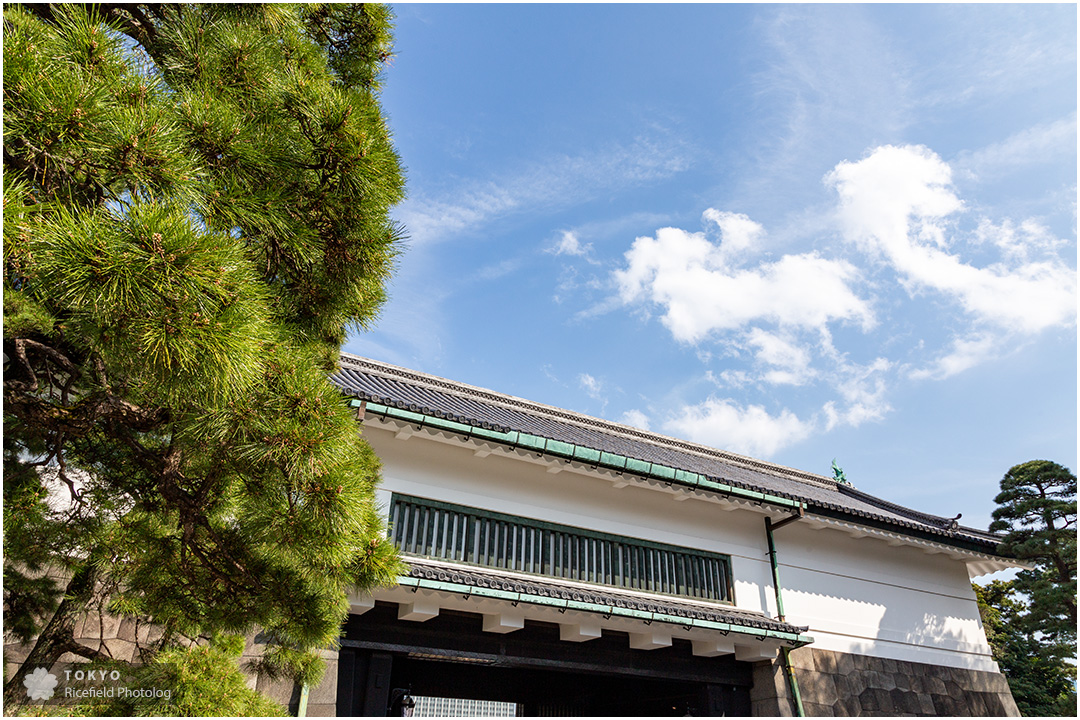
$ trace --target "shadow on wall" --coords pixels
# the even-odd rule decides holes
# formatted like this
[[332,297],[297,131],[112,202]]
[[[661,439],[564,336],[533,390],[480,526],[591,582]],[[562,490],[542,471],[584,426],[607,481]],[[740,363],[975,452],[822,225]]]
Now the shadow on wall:
[[[799,589],[784,587],[784,599],[788,622],[798,625],[809,625],[811,635],[815,632],[832,632],[866,640],[864,651],[869,651],[875,640],[905,645],[988,657],[990,651],[984,636],[975,598],[968,585],[969,598],[850,578],[840,578],[799,571],[793,568],[787,575],[798,575]],[[841,595],[835,586],[840,586],[849,592]],[[834,587],[827,587],[830,581]]]

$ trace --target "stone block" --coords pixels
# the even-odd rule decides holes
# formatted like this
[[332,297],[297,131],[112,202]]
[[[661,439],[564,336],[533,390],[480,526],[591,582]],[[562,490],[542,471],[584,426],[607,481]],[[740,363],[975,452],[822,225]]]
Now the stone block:
[[766,700],[772,698],[783,697],[787,696],[786,683],[781,665],[777,662],[761,662],[753,665],[752,676],[753,684],[750,691],[751,701]]
[[792,666],[796,668],[813,672],[816,671],[814,655],[811,648],[805,647],[790,652],[789,655],[791,660]]
[[812,702],[807,702],[804,698],[803,703],[803,708],[807,717],[834,717],[833,709],[831,704],[824,704]]
[[266,652],[267,647],[265,642],[253,642],[251,636],[247,636],[247,640],[244,644],[244,652],[240,655],[246,660],[258,660]]
[[911,690],[911,685],[912,677],[901,673],[894,676],[896,688],[906,692]]
[[945,683],[941,678],[931,675],[922,677],[924,686],[929,694],[934,695],[940,695],[947,696],[948,694]]
[[894,711],[901,714],[910,715],[917,715],[920,711],[920,706],[917,694],[895,688],[889,692],[893,706]]
[[791,704],[787,699],[773,698],[758,700],[753,700],[751,704],[751,715],[757,717],[788,717],[793,716]]
[[972,716],[982,717],[991,715],[988,708],[988,705],[985,700],[987,693],[975,692],[968,692],[962,700],[968,705],[968,714]]
[[927,664],[920,664],[922,671],[927,672],[931,675],[939,678],[944,681],[952,678],[954,669],[949,667],[939,665]]
[[886,658],[881,660],[883,667],[882,671],[891,675],[895,675],[899,673],[898,661]]
[[99,613],[95,611],[86,614],[81,621],[77,622],[74,630],[76,639],[83,640],[106,640],[118,637],[121,622],[121,618],[107,613]]
[[337,660],[326,662],[326,670],[322,679],[321,683],[317,686],[310,688],[308,702],[310,707],[311,704],[335,704],[337,696],[337,681],[338,673]]
[[73,625],[72,631],[75,638],[86,638],[92,634],[96,635],[97,628],[96,617],[88,613],[84,613],[78,616]]
[[987,679],[989,687],[988,692],[1011,694],[1007,679],[1002,673],[982,673]]
[[919,709],[920,707],[919,714],[923,716],[934,716],[936,712],[934,703],[930,695],[921,693],[917,694]]
[[1011,693],[997,693],[996,696],[1002,707],[1001,715],[1012,717],[1019,717],[1020,713],[1015,701]]
[[933,700],[936,714],[943,716],[958,717],[965,714],[965,709],[962,703],[946,695],[934,695]]
[[298,694],[292,680],[283,679],[281,680],[273,680],[266,675],[260,674],[256,684],[256,689],[262,694],[286,707],[290,707],[294,694]]
[[813,656],[814,664],[817,671],[834,675],[839,674],[838,663],[838,653],[815,648],[809,647],[804,649],[810,650]]
[[836,674],[846,676],[854,673],[856,668],[856,658],[859,657],[848,653],[836,653]]
[[[123,639],[133,639],[138,643],[144,645],[148,645],[153,643],[161,638],[164,630],[161,626],[142,620],[137,621],[129,618],[125,618],[121,625],[119,637]],[[129,633],[132,637],[128,637]]]
[[835,682],[839,698],[852,697],[858,697],[866,688],[864,676],[861,672],[856,674],[835,676]]
[[874,689],[873,691],[877,697],[879,709],[885,714],[892,715],[896,712],[896,708],[894,706],[891,692],[883,689]]
[[885,672],[872,671],[865,674],[867,687],[889,691],[896,687],[895,679],[893,675]]
[[804,683],[800,676],[800,690],[804,700],[817,704],[832,706],[838,699],[837,687],[833,676],[822,673],[816,673],[811,677],[807,678]]
[[[155,624],[143,624],[147,625],[146,630],[146,638],[141,642],[154,643],[161,639],[164,633],[164,629],[162,626]],[[140,627],[140,632],[142,631],[142,627]]]
[[895,711],[893,704],[892,698],[889,691],[877,688],[868,688],[861,693],[859,697],[864,713],[868,714],[889,715],[893,715]]
[[843,697],[835,704],[836,716],[858,717],[864,714],[859,697],[853,695],[851,696]]
[[965,688],[972,691],[987,693],[996,692],[1000,692],[1007,688],[1007,682],[1002,674],[976,671],[967,672],[966,682],[962,683]]
[[20,643],[9,643],[4,645],[3,655],[7,662],[20,664],[25,660],[32,648],[30,645],[24,645]]
[[108,654],[114,659],[126,662],[130,662],[134,656],[135,648],[135,643],[130,641],[113,638],[104,640],[100,649]]
[[322,703],[313,705],[309,702],[306,714],[307,717],[336,717],[336,704],[328,704]]
[[1000,696],[996,693],[979,693],[985,715],[991,717],[1002,717],[1008,715],[1004,707],[1001,702]]

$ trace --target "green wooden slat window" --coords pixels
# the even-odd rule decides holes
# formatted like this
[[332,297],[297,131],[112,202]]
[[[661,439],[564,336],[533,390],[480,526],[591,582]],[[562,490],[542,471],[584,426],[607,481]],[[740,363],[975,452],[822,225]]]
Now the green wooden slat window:
[[403,495],[394,494],[391,511],[391,533],[396,546],[404,553],[431,558],[618,587],[727,603],[732,602],[732,581],[729,556],[598,532]]

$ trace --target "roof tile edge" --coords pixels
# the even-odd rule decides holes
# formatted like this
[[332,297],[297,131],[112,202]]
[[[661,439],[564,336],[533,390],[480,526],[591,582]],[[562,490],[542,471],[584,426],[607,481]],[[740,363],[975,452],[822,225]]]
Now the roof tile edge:
[[342,364],[358,366],[370,371],[380,372],[386,375],[429,384],[462,397],[476,397],[512,408],[521,409],[544,414],[553,419],[570,422],[583,427],[603,430],[634,438],[662,447],[673,447],[706,457],[719,459],[745,468],[765,472],[777,476],[802,482],[826,489],[838,490],[838,484],[831,478],[672,437],[521,398],[511,395],[387,363],[342,352],[340,358]]

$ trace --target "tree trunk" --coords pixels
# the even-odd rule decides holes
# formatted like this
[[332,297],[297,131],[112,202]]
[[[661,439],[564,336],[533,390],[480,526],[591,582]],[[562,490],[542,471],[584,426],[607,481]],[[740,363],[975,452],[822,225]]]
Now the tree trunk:
[[66,588],[64,599],[36,640],[34,647],[20,667],[4,685],[4,704],[5,714],[10,714],[13,705],[24,702],[27,697],[24,692],[23,679],[37,667],[51,668],[65,652],[73,652],[90,659],[103,656],[98,650],[78,643],[75,639],[75,625],[92,594],[95,583],[96,571],[87,565],[77,570]]

